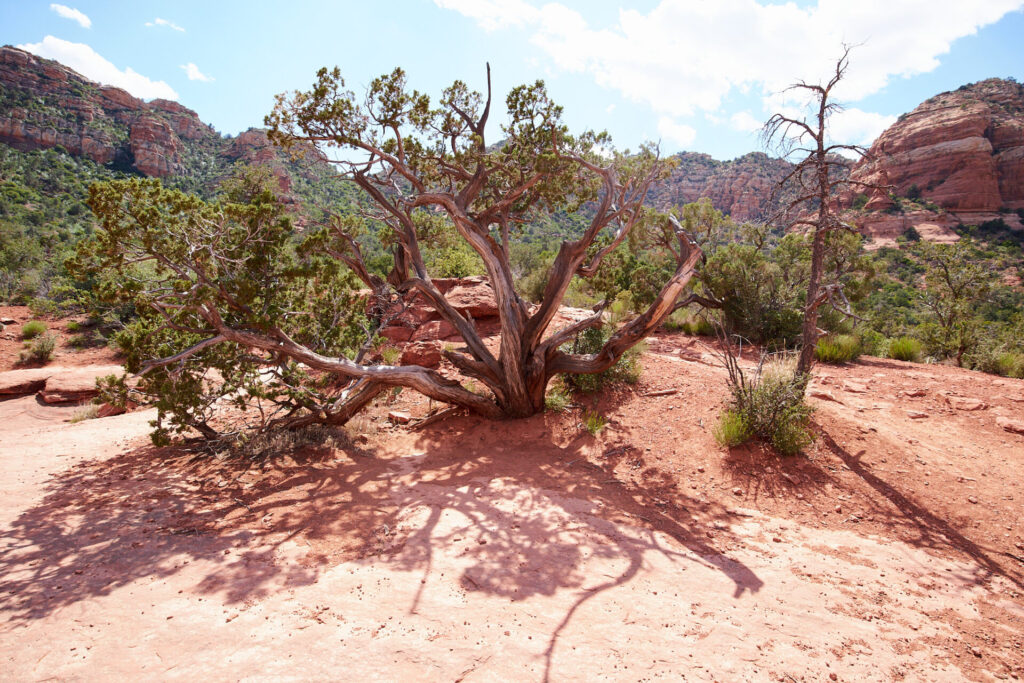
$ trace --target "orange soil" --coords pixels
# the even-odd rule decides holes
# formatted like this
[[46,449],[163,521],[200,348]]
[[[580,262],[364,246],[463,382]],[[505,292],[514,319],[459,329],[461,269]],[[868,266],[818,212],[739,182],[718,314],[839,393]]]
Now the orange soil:
[[[404,391],[393,406],[377,405],[354,426],[364,434],[341,448],[320,447],[258,465],[192,459],[189,453],[146,446],[148,411],[73,424],[29,398],[0,402],[0,664],[13,679],[119,677],[638,680],[984,680],[1024,675],[1024,529],[1021,525],[1024,437],[998,428],[996,416],[1024,419],[1024,383],[951,368],[868,358],[848,367],[820,367],[814,384],[838,400],[815,400],[818,439],[805,456],[781,459],[755,446],[724,451],[715,445],[710,430],[725,399],[724,373],[693,338],[665,335],[650,341],[641,382],[566,412],[500,423],[459,416],[419,431],[387,424],[386,411],[401,408],[422,416],[430,402]],[[610,426],[593,438],[579,424],[583,406],[610,417]],[[946,395],[980,398],[986,407],[972,412],[951,408]],[[660,389],[679,389],[676,395],[644,397]]]
[[21,336],[21,325],[37,318],[47,324],[48,332],[57,333],[58,341],[53,357],[49,364],[70,367],[117,364],[118,357],[115,351],[105,346],[78,349],[70,345],[70,340],[75,335],[66,328],[71,321],[80,322],[86,317],[62,319],[57,319],[46,317],[35,318],[27,306],[0,306],[0,318],[13,318],[17,324],[7,326],[0,334],[0,371],[29,367],[40,367],[40,363],[18,364],[19,354],[24,345]]

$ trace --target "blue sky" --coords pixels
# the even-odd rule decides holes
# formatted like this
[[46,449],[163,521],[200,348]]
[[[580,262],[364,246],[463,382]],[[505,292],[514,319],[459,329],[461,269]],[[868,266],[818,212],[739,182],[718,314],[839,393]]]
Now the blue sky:
[[358,91],[375,76],[402,65],[414,87],[435,96],[455,78],[483,89],[485,61],[491,63],[496,97],[518,84],[544,78],[573,130],[608,129],[619,148],[635,148],[645,140],[660,140],[665,153],[692,149],[726,160],[760,148],[753,129],[777,110],[797,111],[778,91],[795,79],[820,80],[845,42],[857,44],[842,97],[849,110],[832,124],[837,139],[867,144],[899,115],[936,93],[991,76],[1024,78],[1024,0],[824,0],[784,3],[767,0],[655,0],[628,3],[573,0],[395,0],[386,3],[316,0],[234,2],[230,0],[129,2],[0,0],[0,40],[69,64],[93,79],[118,85],[145,99],[161,96],[179,100],[220,131],[233,134],[262,123],[276,93],[310,86],[318,67],[339,65],[350,87]]

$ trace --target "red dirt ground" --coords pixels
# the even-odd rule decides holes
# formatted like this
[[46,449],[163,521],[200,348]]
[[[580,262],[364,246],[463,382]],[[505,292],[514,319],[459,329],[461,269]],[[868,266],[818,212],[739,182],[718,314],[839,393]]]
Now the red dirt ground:
[[7,326],[0,334],[0,371],[30,367],[41,367],[38,363],[18,364],[19,354],[23,347],[21,336],[21,327],[24,323],[37,319],[47,323],[48,331],[58,334],[58,343],[50,364],[68,367],[77,367],[89,365],[109,365],[118,363],[116,351],[104,346],[97,346],[83,349],[73,347],[69,343],[74,334],[67,329],[68,322],[82,322],[86,317],[59,319],[33,316],[28,306],[0,306],[0,318],[13,318],[17,324]]
[[[147,446],[148,411],[74,424],[61,423],[71,409],[46,408],[30,397],[0,402],[0,665],[8,678],[326,678],[412,680],[986,680],[1024,676],[1024,489],[1024,437],[997,427],[997,416],[1024,419],[1024,383],[947,367],[868,358],[847,367],[819,367],[814,385],[837,400],[813,400],[818,439],[803,457],[779,458],[756,446],[725,450],[715,446],[710,430],[726,397],[723,372],[699,340],[666,334],[650,341],[641,382],[562,413],[500,423],[459,416],[418,431],[388,424],[386,412],[398,407],[423,416],[430,403],[407,392],[348,427],[355,439],[248,466]],[[609,417],[609,426],[593,438],[579,424],[583,407]],[[948,398],[981,398],[983,409],[955,409]],[[660,389],[679,389],[673,396],[643,396]]]

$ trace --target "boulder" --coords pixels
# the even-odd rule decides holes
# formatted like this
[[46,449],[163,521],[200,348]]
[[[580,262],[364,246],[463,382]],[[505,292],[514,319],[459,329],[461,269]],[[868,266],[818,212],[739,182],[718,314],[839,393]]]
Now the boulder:
[[446,321],[440,320],[436,320],[421,325],[412,333],[411,340],[413,342],[442,340],[458,336],[458,332],[454,326]]
[[379,336],[386,338],[393,342],[405,342],[411,339],[414,332],[414,328],[403,325],[392,325],[387,327],[383,328],[378,331]]
[[436,368],[440,365],[442,357],[440,345],[435,342],[413,342],[404,347],[400,360],[400,365],[416,365],[431,368]]
[[42,400],[49,404],[77,403],[92,399],[98,395],[96,384],[96,379],[113,374],[120,374],[123,369],[119,366],[89,366],[81,368],[53,368],[54,372],[47,379],[39,395]]
[[22,396],[36,393],[44,388],[47,380],[53,373],[52,368],[37,368],[35,369],[25,369],[0,372],[0,397],[11,397]]
[[499,316],[493,290],[487,282],[482,279],[472,278],[465,278],[457,285],[453,287],[447,292],[446,297],[452,306],[461,313],[470,315],[475,319]]

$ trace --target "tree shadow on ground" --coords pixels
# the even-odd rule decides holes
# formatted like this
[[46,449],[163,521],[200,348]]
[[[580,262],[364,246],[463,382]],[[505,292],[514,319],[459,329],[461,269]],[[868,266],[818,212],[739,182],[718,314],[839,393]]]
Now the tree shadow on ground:
[[[738,515],[721,505],[683,495],[672,477],[644,464],[641,450],[626,444],[603,446],[587,434],[556,437],[548,415],[500,424],[460,417],[416,436],[410,455],[388,455],[347,444],[340,449],[308,448],[288,458],[258,465],[213,461],[190,462],[188,453],[144,447],[106,460],[85,462],[53,477],[44,499],[14,520],[0,554],[0,607],[14,625],[42,618],[66,606],[105,595],[140,578],[159,579],[174,575],[187,563],[212,566],[194,590],[233,603],[258,599],[282,588],[312,584],[324,570],[346,560],[371,556],[387,567],[423,574],[425,587],[439,547],[470,539],[460,582],[465,590],[503,596],[514,601],[571,588],[582,592],[551,635],[547,653],[548,668],[561,634],[579,607],[596,596],[630,581],[641,569],[646,552],[660,553],[676,562],[698,562],[730,578],[735,599],[764,585],[751,568],[724,555],[737,540],[728,528]],[[586,587],[585,561],[593,556],[614,563],[622,572],[595,587]],[[300,562],[283,562],[275,553],[297,538],[311,550]],[[416,611],[422,596],[416,594],[408,610]]]
[[988,551],[956,529],[949,521],[937,515],[911,496],[899,490],[876,473],[868,463],[862,460],[863,450],[853,455],[842,446],[827,431],[822,431],[821,438],[828,451],[841,461],[847,468],[875,491],[887,505],[878,505],[879,512],[891,514],[894,507],[899,517],[894,521],[902,524],[901,540],[915,547],[954,550],[967,556],[980,568],[974,579],[975,583],[981,583],[993,576],[1002,576],[1020,589],[1024,589],[1024,572],[1013,563],[997,560],[998,553]]

